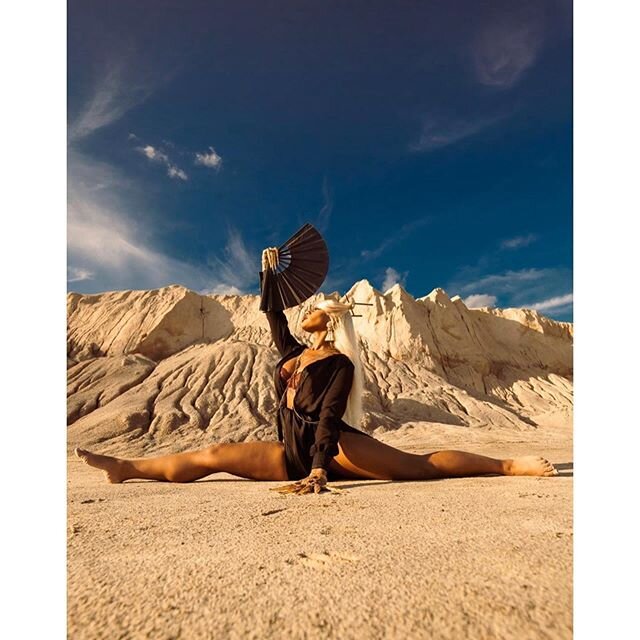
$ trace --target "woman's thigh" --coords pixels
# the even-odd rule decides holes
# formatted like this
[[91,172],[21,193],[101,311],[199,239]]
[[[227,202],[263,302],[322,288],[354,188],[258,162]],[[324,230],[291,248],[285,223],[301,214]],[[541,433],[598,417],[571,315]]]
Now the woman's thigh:
[[355,479],[384,479],[403,480],[422,479],[427,477],[427,464],[425,455],[408,453],[385,444],[375,438],[345,431],[340,433],[339,452],[331,461],[328,470],[332,477],[336,479],[344,478]]
[[288,480],[285,458],[284,445],[280,442],[266,441],[250,441],[252,442],[229,443],[216,444],[202,452],[209,453],[209,458],[204,462],[217,471],[224,471],[241,477],[267,481],[272,480]]

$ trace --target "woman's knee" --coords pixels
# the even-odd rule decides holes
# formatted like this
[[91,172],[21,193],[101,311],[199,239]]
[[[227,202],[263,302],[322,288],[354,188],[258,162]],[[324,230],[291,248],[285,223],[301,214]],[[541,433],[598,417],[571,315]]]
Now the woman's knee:
[[217,463],[220,459],[221,448],[226,445],[216,443],[199,450],[180,454],[171,460],[164,470],[164,475],[168,481],[179,483],[191,482],[200,477],[208,471],[215,471]]
[[193,474],[191,469],[186,469],[179,466],[170,467],[164,471],[164,475],[166,480],[173,483],[183,483],[192,482],[194,479]]
[[204,458],[208,461],[212,461],[218,458],[222,449],[225,447],[225,443],[213,443],[207,447],[203,450]]

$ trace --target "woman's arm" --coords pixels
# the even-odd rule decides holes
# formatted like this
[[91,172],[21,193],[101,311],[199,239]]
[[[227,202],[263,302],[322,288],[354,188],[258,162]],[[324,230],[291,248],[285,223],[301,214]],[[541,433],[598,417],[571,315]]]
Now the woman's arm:
[[[293,349],[299,347],[305,346],[294,338],[289,329],[288,322],[284,311],[264,311],[269,323],[273,340],[276,347],[281,355],[284,356]],[[263,279],[263,271],[259,272],[261,284]]]
[[330,461],[338,452],[338,445],[340,429],[340,423],[346,409],[348,398],[352,385],[354,374],[354,366],[349,358],[341,359],[331,380],[322,402],[319,415],[319,422],[316,428],[315,441],[310,450],[311,455],[313,456],[312,469],[322,469],[327,470]]

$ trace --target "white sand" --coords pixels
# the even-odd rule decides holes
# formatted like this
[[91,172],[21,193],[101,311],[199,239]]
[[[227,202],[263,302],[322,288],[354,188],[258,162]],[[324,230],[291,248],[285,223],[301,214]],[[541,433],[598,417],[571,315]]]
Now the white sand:
[[[196,483],[180,485],[142,481],[108,485],[100,472],[71,457],[69,461],[69,637],[74,639],[112,638],[426,638],[559,639],[572,637],[572,454],[569,446],[552,442],[544,445],[529,437],[526,441],[503,443],[477,442],[468,450],[499,457],[540,453],[559,467],[561,476],[549,478],[482,477],[425,482],[345,481],[332,483],[348,492],[286,497],[267,489],[280,484],[246,480],[218,473]],[[404,438],[404,447],[413,451],[434,450],[425,440]],[[451,448],[461,448],[458,435],[449,438]],[[437,447],[446,446],[444,433]]]

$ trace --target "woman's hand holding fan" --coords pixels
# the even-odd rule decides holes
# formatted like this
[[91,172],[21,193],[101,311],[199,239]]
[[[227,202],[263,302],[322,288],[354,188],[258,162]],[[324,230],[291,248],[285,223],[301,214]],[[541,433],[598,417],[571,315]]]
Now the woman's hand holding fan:
[[325,279],[329,268],[329,256],[327,246],[322,236],[313,225],[306,223],[279,248],[271,247],[264,250],[262,255],[261,290],[260,311],[279,311],[299,305],[317,292]]

